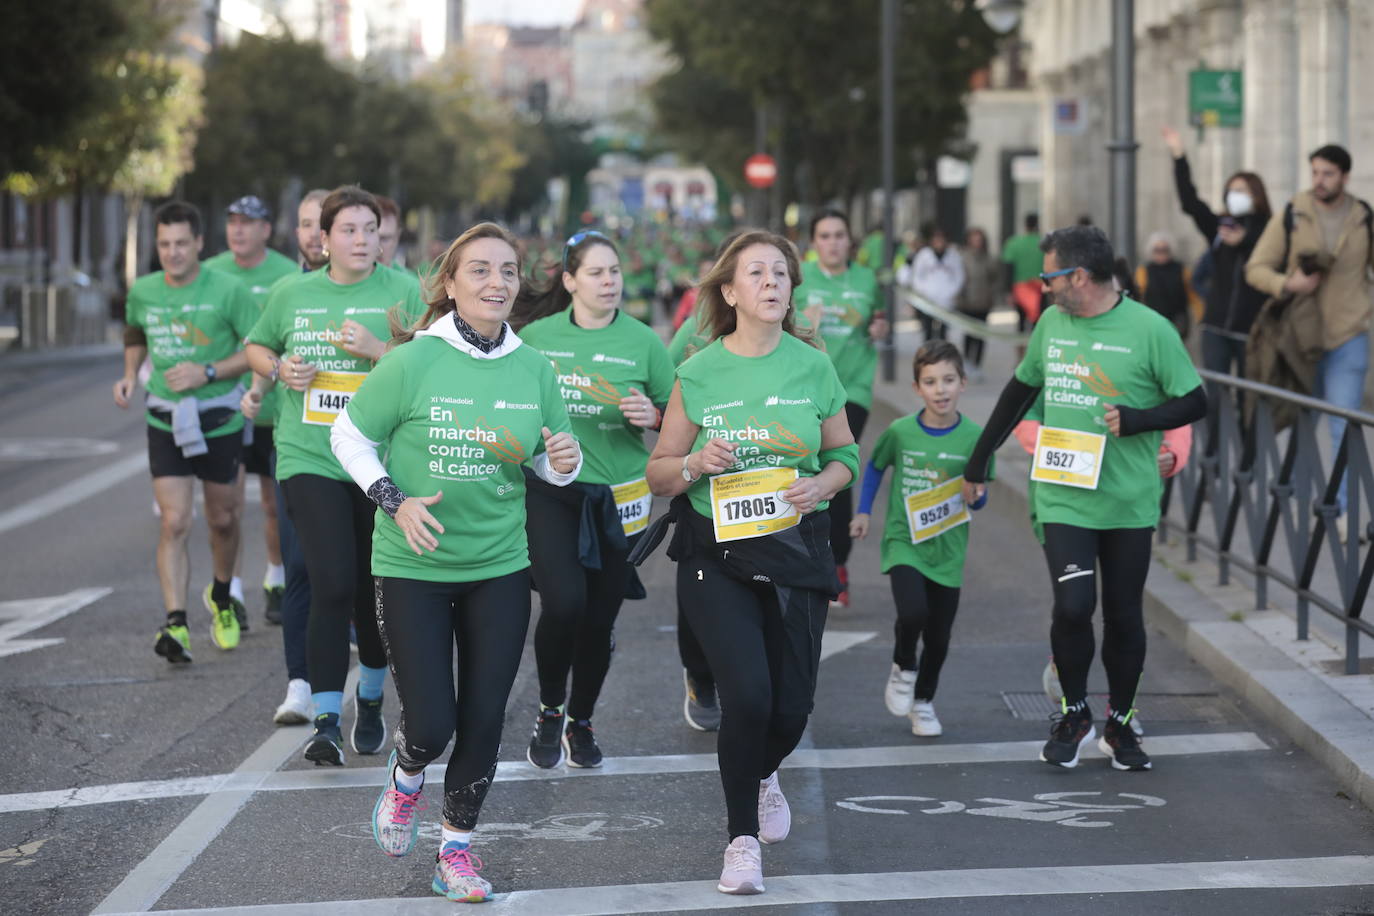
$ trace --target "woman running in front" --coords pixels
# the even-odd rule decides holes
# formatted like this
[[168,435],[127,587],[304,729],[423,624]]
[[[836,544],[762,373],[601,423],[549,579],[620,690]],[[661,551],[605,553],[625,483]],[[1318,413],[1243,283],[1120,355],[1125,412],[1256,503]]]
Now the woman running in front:
[[801,278],[798,257],[790,241],[757,229],[734,240],[701,284],[700,306],[712,343],[680,366],[658,442],[648,465],[648,481],[655,495],[673,496],[678,527],[669,553],[678,563],[678,597],[716,677],[722,713],[717,752],[727,808],[729,840],[717,889],[728,894],[755,894],[764,891],[759,843],[778,843],[790,832],[790,811],[778,783],[777,768],[799,742],[812,708],[828,601],[839,591],[829,541],[828,501],[857,477],[858,451],[845,416],[846,393],[827,354],[794,335],[793,290]]
[[[386,783],[373,811],[374,839],[389,856],[405,856],[416,842],[425,768],[458,736],[445,771],[442,832],[432,889],[454,901],[481,902],[493,893],[469,847],[483,801],[494,777],[506,703],[518,668],[530,615],[529,562],[525,529],[525,464],[551,485],[565,486],[575,478],[582,462],[551,365],[505,324],[518,291],[520,272],[515,238],[501,226],[482,222],[454,240],[427,284],[428,312],[381,361],[335,423],[331,442],[340,462],[378,509],[372,552],[377,614],[402,712]],[[454,645],[459,675],[455,693]]]
[[321,766],[345,764],[340,722],[346,678],[350,666],[349,623],[355,625],[359,662],[351,745],[356,754],[378,754],[387,739],[382,700],[387,657],[377,628],[370,563],[374,511],[330,450],[330,426],[385,350],[391,335],[387,313],[397,306],[413,320],[423,311],[417,283],[409,274],[378,267],[380,209],[373,195],[353,185],[333,190],[321,204],[320,221],[329,266],[274,286],[245,347],[253,371],[285,385],[276,426],[277,476],[301,547],[312,588],[307,639],[307,664],[315,711],[314,730],[303,756]]
[[[572,235],[563,251],[561,272],[548,289],[520,298],[512,323],[526,343],[551,361],[586,463],[576,484],[559,489],[527,474],[526,507],[532,578],[539,592],[541,611],[534,635],[540,689],[540,707],[527,752],[528,761],[540,768],[554,768],[565,758],[573,768],[600,767],[603,756],[592,731],[591,718],[612,660],[614,625],[624,598],[645,595],[627,560],[631,544],[648,526],[652,496],[644,476],[648,457],[643,430],[657,428],[673,384],[673,370],[666,348],[654,330],[619,309],[623,286],[618,250],[610,239],[595,230]],[[579,542],[583,518],[593,518],[594,546]]]

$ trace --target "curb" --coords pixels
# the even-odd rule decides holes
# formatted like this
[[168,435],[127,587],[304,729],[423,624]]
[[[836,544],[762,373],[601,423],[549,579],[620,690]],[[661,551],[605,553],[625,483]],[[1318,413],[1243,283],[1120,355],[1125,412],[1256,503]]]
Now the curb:
[[103,343],[98,344],[23,351],[19,350],[0,352],[0,369],[38,368],[81,361],[103,359],[121,354],[124,348],[122,343]]

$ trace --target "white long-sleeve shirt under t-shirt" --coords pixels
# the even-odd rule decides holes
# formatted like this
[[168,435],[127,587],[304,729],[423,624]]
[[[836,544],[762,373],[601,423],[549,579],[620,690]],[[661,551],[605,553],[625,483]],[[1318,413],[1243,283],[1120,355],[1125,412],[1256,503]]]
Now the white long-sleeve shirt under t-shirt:
[[917,253],[913,264],[912,284],[917,293],[935,304],[948,309],[953,309],[957,297],[965,282],[965,273],[961,258],[954,246],[947,247],[942,255],[937,255],[933,247],[927,246]]

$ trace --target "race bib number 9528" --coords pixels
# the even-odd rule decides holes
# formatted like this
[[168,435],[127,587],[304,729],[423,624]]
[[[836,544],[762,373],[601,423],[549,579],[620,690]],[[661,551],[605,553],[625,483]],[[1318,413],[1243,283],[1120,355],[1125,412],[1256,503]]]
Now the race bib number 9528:
[[906,500],[909,527],[913,544],[918,544],[936,537],[953,528],[968,523],[970,516],[962,495],[963,477],[958,476],[935,487],[909,495]]

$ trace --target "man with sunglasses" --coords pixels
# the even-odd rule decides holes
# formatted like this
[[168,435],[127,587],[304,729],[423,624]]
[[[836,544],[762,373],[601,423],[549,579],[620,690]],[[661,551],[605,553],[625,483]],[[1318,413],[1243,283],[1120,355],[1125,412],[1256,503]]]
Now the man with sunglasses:
[[1026,354],[1002,394],[965,469],[965,500],[971,502],[984,494],[989,459],[1044,390],[1044,421],[1038,435],[1031,468],[1033,512],[1041,523],[1054,596],[1051,643],[1063,690],[1062,705],[1039,759],[1067,769],[1077,765],[1080,749],[1097,736],[1087,701],[1087,677],[1095,649],[1092,619],[1100,583],[1104,621],[1102,658],[1109,685],[1109,710],[1099,747],[1117,770],[1148,770],[1151,764],[1129,724],[1146,653],[1142,595],[1151,555],[1151,535],[1160,515],[1161,483],[1156,457],[1162,432],[1205,417],[1206,401],[1200,379],[1172,323],[1150,308],[1119,293],[1112,282],[1113,248],[1103,232],[1092,226],[1075,226],[1050,232],[1041,242],[1046,310],[1035,328]]

